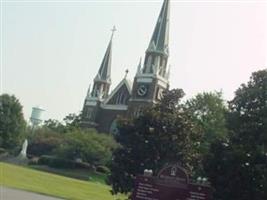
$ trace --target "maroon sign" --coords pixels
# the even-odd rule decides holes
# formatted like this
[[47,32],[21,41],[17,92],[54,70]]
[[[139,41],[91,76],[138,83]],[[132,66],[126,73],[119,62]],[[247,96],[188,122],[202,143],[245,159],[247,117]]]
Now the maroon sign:
[[165,168],[160,171],[157,177],[149,176],[138,176],[136,180],[135,185],[134,191],[132,196],[132,200],[211,200],[211,188],[202,184],[195,184],[189,183],[187,174],[183,169],[176,165],[172,165]]
[[188,176],[185,171],[185,170],[180,167],[181,166],[175,165],[170,165],[166,167],[159,171],[158,176],[159,180],[164,181],[169,185],[173,184],[174,185],[184,185],[188,184]]
[[189,189],[188,187],[189,194],[189,198],[188,196],[187,200],[210,200],[211,198],[212,193],[211,192],[211,188],[209,187],[198,184],[189,184]]
[[133,200],[185,200],[188,195],[187,188],[180,188],[177,184],[177,187],[174,187],[174,185],[169,186],[166,184],[160,184],[162,183],[157,181],[158,178],[154,177],[152,177],[138,176],[136,182],[135,189],[133,193]]

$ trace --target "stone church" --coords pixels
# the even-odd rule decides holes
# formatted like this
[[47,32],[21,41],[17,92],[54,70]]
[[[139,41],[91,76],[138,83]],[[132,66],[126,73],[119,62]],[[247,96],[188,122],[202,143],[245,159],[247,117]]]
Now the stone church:
[[110,92],[112,66],[112,44],[113,32],[101,64],[97,74],[94,79],[92,90],[89,87],[82,111],[82,126],[87,127],[95,127],[99,132],[116,133],[116,118],[119,116],[137,116],[145,106],[156,103],[161,97],[163,91],[169,87],[169,78],[170,70],[167,66],[169,54],[169,26],[170,4],[170,0],[164,0],[153,34],[148,47],[145,53],[144,63],[140,62],[137,68],[137,72],[133,81],[127,79],[127,76],[116,86],[114,90]]

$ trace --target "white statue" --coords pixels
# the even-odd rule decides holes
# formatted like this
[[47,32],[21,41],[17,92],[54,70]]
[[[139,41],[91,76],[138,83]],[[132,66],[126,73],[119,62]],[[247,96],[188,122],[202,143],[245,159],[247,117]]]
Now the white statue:
[[27,153],[28,141],[29,140],[25,139],[24,144],[23,142],[21,153],[20,151],[20,156],[24,157],[25,159],[27,155]]

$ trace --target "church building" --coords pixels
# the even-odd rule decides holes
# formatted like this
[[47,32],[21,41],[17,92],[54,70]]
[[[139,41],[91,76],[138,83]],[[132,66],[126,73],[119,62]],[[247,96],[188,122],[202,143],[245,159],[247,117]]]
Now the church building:
[[99,132],[116,133],[116,120],[118,116],[137,116],[145,106],[153,104],[160,100],[163,91],[169,87],[169,81],[170,69],[167,68],[169,53],[169,26],[170,4],[170,0],[164,0],[153,34],[148,47],[145,53],[144,63],[140,62],[137,68],[136,74],[133,81],[127,79],[127,76],[124,77],[114,90],[110,92],[111,82],[112,62],[112,46],[113,32],[98,72],[94,80],[92,89],[89,87],[82,111],[82,127],[95,127]]

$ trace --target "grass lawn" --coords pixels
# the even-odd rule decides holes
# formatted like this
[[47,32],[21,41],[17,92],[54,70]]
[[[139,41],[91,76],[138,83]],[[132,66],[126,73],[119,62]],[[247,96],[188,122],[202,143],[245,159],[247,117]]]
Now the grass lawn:
[[29,165],[29,169],[30,168],[51,173],[68,177],[77,179],[86,180],[84,181],[98,182],[104,184],[105,184],[105,180],[107,177],[105,174],[99,173],[84,169],[59,169],[53,168],[43,165]]
[[72,200],[114,200],[118,198],[125,199],[125,196],[112,196],[109,191],[110,187],[106,185],[100,183],[84,181],[66,177],[61,176],[23,167],[9,164],[5,163],[0,163],[0,184],[9,187],[21,189],[34,192],[62,198]]

